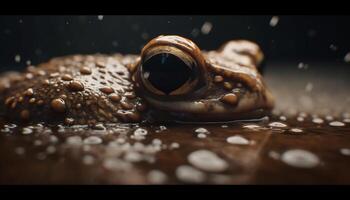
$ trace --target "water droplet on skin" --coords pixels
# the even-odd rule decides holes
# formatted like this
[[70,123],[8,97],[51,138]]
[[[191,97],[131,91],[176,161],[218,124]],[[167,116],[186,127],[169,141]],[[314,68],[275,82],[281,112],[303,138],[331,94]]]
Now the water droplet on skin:
[[349,156],[350,156],[350,149],[348,148],[342,148],[341,150],[340,148],[340,152],[342,155]]
[[226,139],[227,142],[231,144],[242,145],[248,145],[250,143],[249,140],[248,140],[241,136],[237,135],[238,136],[231,136]]
[[206,22],[202,25],[201,30],[202,34],[206,35],[210,33],[212,29],[213,26],[212,23],[208,22]]
[[270,125],[268,126],[278,128],[283,128],[287,127],[287,125],[280,122],[272,122],[268,124]]
[[220,172],[225,171],[228,167],[229,166],[227,162],[219,157],[214,153],[210,151],[206,150],[199,150],[192,152],[187,158],[189,163],[190,163],[197,168],[205,171],[212,172]]
[[84,142],[84,144],[92,145],[95,144],[100,144],[102,143],[102,139],[96,136],[90,136],[86,138],[85,138],[83,142]]
[[283,153],[281,157],[281,160],[285,163],[291,166],[301,168],[313,168],[319,165],[320,163],[320,161],[318,157],[314,154],[308,151],[300,149],[296,149],[292,150],[289,150]]
[[247,124],[249,125],[244,125],[243,128],[251,129],[254,130],[262,128],[261,127],[261,126],[253,124]]
[[277,26],[277,25],[279,21],[279,17],[277,16],[273,16],[270,20],[270,22],[269,23],[271,27],[273,27]]
[[205,181],[206,177],[204,173],[190,166],[186,165],[182,165],[178,167],[177,168],[175,172],[177,179],[179,179],[181,181],[191,183],[201,183]]
[[152,170],[148,173],[147,178],[148,182],[150,182],[152,184],[162,184],[166,182],[168,178],[167,175],[163,172],[159,170]]
[[329,123],[330,126],[339,127],[345,126],[346,125],[342,122],[338,121],[334,121]]

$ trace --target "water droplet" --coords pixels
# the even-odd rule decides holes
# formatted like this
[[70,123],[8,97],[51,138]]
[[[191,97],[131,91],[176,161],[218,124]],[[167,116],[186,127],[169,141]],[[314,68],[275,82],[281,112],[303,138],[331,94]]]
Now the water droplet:
[[340,152],[342,155],[349,156],[350,156],[350,149],[348,148],[342,148],[341,150],[340,148]]
[[82,144],[82,138],[79,136],[71,136],[67,138],[66,141],[66,142],[68,145],[77,146]]
[[19,63],[21,61],[21,57],[18,53],[17,55],[15,55],[14,59],[16,63]]
[[197,133],[209,134],[210,133],[207,129],[203,128],[198,128],[194,131]]
[[96,136],[90,136],[84,139],[84,144],[89,144],[87,145],[96,144],[100,144],[102,143],[102,139]]
[[337,51],[338,49],[338,48],[335,44],[331,44],[329,47],[331,51]]
[[95,159],[93,156],[89,155],[84,155],[82,159],[83,164],[88,165],[92,165],[94,163]]
[[192,152],[188,157],[188,162],[199,169],[210,172],[220,172],[225,171],[228,167],[228,163],[224,160],[219,157],[214,153],[210,151],[206,150],[199,150]]
[[293,128],[289,130],[294,133],[299,133],[303,132],[303,130],[298,128]]
[[339,127],[345,126],[346,125],[342,122],[338,121],[334,121],[329,123],[330,126]]
[[350,52],[348,52],[344,57],[344,61],[347,63],[350,63]]
[[166,174],[163,172],[159,170],[151,170],[148,174],[147,176],[147,180],[152,184],[162,184],[166,182],[168,178]]
[[203,182],[206,178],[205,174],[202,172],[190,166],[186,165],[182,165],[178,167],[177,168],[175,172],[176,176],[180,181],[192,183],[199,183]]
[[269,23],[271,27],[273,27],[277,26],[277,25],[279,21],[279,17],[278,16],[274,16],[270,19],[270,23]]
[[312,122],[317,124],[321,124],[324,123],[324,120],[320,118],[313,118]]
[[15,149],[15,153],[18,155],[23,155],[25,153],[25,149],[22,147],[16,147]]
[[29,128],[23,128],[22,130],[22,134],[27,135],[33,133],[33,129]]
[[103,15],[98,15],[98,20],[102,21],[104,17]]
[[279,122],[273,122],[269,123],[269,126],[272,127],[279,128],[283,128],[287,127],[287,125],[283,123]]
[[206,35],[210,33],[212,29],[213,26],[212,23],[208,22],[206,22],[202,25],[201,30],[202,34]]
[[309,82],[309,84],[308,82],[306,86],[305,87],[305,91],[307,92],[311,92],[313,88],[313,84]]
[[249,143],[249,141],[243,137],[238,135],[234,136],[231,136],[226,139],[227,142],[231,144],[242,145],[248,145]]
[[56,147],[51,145],[46,148],[46,152],[49,154],[52,154],[56,152]]
[[197,136],[197,137],[202,139],[207,137],[207,135],[203,133],[199,133]]
[[311,168],[315,167],[320,164],[320,161],[318,157],[314,154],[308,151],[300,149],[295,149],[293,150],[289,150],[283,153],[281,159],[282,161],[291,166],[301,168]]
[[276,160],[280,159],[280,154],[278,152],[274,151],[270,151],[268,154],[268,156]]

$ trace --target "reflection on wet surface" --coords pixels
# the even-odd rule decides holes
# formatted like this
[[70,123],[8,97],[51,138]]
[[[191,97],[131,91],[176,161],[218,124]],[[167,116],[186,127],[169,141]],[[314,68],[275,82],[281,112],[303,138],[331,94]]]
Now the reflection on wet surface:
[[277,98],[277,107],[271,116],[260,121],[252,121],[215,124],[156,124],[152,125],[134,124],[100,124],[92,128],[85,126],[47,126],[43,124],[17,125],[2,122],[0,126],[0,184],[46,183],[57,184],[61,183],[72,184],[174,184],[182,183],[217,184],[261,184],[294,183],[303,184],[318,183],[325,184],[350,182],[350,174],[347,169],[350,164],[350,134],[349,95],[346,86],[346,74],[342,73],[349,66],[340,66],[330,73],[324,72],[324,68],[315,69],[317,65],[310,63],[307,71],[298,69],[298,65],[288,66],[278,63],[270,65],[266,74],[266,81]]

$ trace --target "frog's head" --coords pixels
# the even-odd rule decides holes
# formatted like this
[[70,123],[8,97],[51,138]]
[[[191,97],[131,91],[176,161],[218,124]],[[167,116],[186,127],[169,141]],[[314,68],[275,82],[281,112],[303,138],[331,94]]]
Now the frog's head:
[[[258,47],[256,55],[252,48],[256,44],[246,41],[235,41],[230,44],[225,45],[220,51],[202,52],[198,46],[190,40],[179,36],[160,36],[150,41],[142,50],[140,58],[135,66],[133,78],[138,95],[142,98],[150,105],[152,112],[156,112],[158,116],[170,116],[170,118],[182,121],[227,121],[239,119],[254,118],[262,117],[273,105],[273,100],[271,95],[263,82],[261,77],[253,63],[262,60],[262,53]],[[237,42],[241,42],[242,45],[238,45]]]

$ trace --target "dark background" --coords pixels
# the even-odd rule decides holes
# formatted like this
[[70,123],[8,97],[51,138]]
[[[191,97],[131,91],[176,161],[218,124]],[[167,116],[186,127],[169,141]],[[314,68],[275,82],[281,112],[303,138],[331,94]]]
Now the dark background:
[[[114,52],[129,53],[139,53],[140,49],[148,40],[161,34],[178,34],[192,39],[203,49],[215,49],[227,40],[243,38],[255,41],[261,46],[270,61],[290,60],[294,62],[321,61],[325,60],[332,61],[344,62],[344,57],[350,50],[350,28],[349,24],[350,16],[279,16],[279,23],[273,27],[269,25],[272,15],[258,16],[118,16],[104,15],[101,21],[97,15],[85,16],[0,16],[0,70],[23,68],[29,60],[33,65],[46,60],[52,57],[78,53],[110,53]],[[209,34],[203,34],[200,29],[205,22],[211,22],[212,28]],[[20,59],[19,63],[14,60],[17,54]]]

